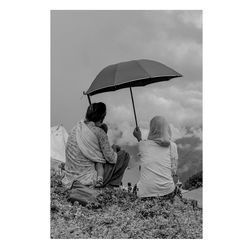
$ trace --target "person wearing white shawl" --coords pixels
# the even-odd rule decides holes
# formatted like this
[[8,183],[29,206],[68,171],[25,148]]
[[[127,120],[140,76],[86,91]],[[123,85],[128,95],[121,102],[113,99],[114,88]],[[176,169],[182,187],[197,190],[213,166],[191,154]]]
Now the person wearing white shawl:
[[66,146],[66,160],[64,172],[63,184],[69,186],[76,180],[82,184],[88,186],[95,186],[97,179],[97,172],[95,167],[97,163],[104,165],[103,186],[119,186],[123,177],[124,172],[128,165],[129,159],[129,154],[123,150],[118,150],[118,146],[110,146],[107,134],[99,127],[103,122],[106,115],[106,104],[99,102],[101,103],[94,103],[89,106],[86,113],[85,119],[77,123],[70,133]]
[[142,140],[141,135],[140,129],[137,127],[134,131],[134,135],[139,142],[139,151],[141,167],[140,176],[139,180],[137,184],[138,191],[137,193],[139,197],[151,197],[164,196],[173,193],[175,189],[175,185],[173,179],[172,174],[176,172],[178,156],[176,144],[171,140],[171,129],[167,121],[164,117],[160,116],[155,116],[150,122],[150,128],[147,140]]

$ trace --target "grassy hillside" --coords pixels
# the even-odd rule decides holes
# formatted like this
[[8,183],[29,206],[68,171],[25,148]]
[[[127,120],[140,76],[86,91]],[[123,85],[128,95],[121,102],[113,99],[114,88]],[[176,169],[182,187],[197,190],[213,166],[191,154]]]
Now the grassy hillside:
[[85,208],[77,203],[72,204],[67,201],[66,196],[67,192],[58,180],[58,176],[52,176],[51,181],[51,238],[55,239],[92,238],[97,239],[101,238],[116,239],[124,238],[127,239],[131,238],[152,239],[160,238],[169,239],[198,239],[202,238],[202,209],[198,208],[196,203],[185,199],[175,198],[173,202],[168,201],[163,198],[157,198],[146,201],[141,200],[134,195],[121,190],[104,189],[100,191],[98,198],[98,204],[88,204]]

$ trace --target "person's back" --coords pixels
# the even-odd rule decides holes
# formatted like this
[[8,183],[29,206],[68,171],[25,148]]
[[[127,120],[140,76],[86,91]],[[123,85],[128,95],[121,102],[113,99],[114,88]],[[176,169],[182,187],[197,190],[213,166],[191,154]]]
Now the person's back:
[[139,148],[141,160],[141,174],[140,179],[137,185],[139,190],[138,191],[138,196],[143,197],[161,196],[165,195],[174,191],[175,187],[172,176],[171,159],[171,148],[175,147],[173,142],[171,142],[169,147],[163,147],[151,140],[147,140],[139,142]]
[[77,143],[76,135],[76,131],[77,127],[74,127],[70,132],[66,146],[66,162],[65,166],[69,171],[70,172],[65,172],[64,184],[67,184],[72,182],[74,176],[76,176],[80,179],[81,179],[82,184],[87,185],[92,185],[94,180],[97,178],[97,174],[94,167],[95,163],[90,160],[85,156],[84,156],[79,147]]

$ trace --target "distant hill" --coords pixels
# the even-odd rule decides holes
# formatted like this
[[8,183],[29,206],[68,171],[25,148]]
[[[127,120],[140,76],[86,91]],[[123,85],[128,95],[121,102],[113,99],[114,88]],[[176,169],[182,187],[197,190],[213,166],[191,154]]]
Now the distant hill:
[[185,182],[188,178],[201,171],[202,171],[202,142],[199,137],[192,136],[190,137],[184,137],[175,141],[178,147],[179,162],[178,167],[178,174],[180,178],[180,181]]
[[200,171],[189,178],[187,179],[183,186],[183,188],[187,190],[194,189],[202,187],[203,175],[202,171]]

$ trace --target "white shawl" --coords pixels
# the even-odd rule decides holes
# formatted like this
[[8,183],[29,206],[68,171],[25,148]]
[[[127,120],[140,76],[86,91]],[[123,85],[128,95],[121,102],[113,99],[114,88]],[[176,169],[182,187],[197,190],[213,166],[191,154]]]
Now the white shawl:
[[90,161],[95,162],[102,163],[106,163],[106,161],[103,156],[102,152],[101,152],[98,140],[96,136],[88,127],[84,122],[82,119],[77,125],[76,132],[76,137],[77,143],[80,149],[84,156],[90,160]]

